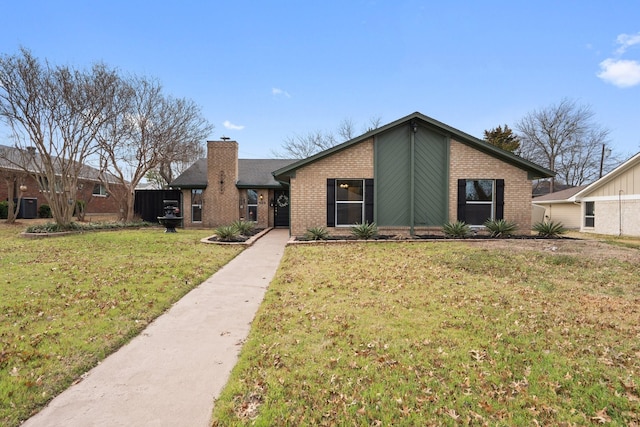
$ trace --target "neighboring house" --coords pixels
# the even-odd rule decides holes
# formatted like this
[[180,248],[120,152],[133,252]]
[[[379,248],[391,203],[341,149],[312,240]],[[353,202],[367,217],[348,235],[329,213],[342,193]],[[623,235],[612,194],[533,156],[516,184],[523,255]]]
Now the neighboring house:
[[549,221],[562,222],[565,226],[579,228],[580,231],[600,234],[615,235],[640,236],[640,152],[615,169],[591,184],[580,188],[578,192],[570,193],[559,192],[534,199],[532,204],[545,207],[545,215]]
[[[26,157],[23,150],[8,146],[0,145],[0,200],[8,200],[9,190],[8,185],[13,186],[13,194],[31,202],[35,202],[36,208],[48,203],[44,193],[50,190],[50,184],[44,180],[36,180],[32,174],[25,173],[24,168],[20,166]],[[85,214],[115,214],[120,210],[114,199],[110,197],[100,179],[102,173],[97,169],[87,165],[83,165],[79,175],[77,199],[85,202]],[[109,180],[111,191],[122,191],[120,187],[113,178]],[[32,153],[35,162],[39,162],[39,154]],[[26,167],[30,172],[35,173],[34,168]]]
[[580,203],[572,202],[568,202],[573,196],[586,187],[586,185],[569,188],[533,198],[534,211],[537,211],[536,207],[542,208],[535,222],[551,221],[563,224],[565,228],[572,229],[580,229],[581,223],[581,208]]
[[532,180],[553,176],[553,172],[417,112],[303,160],[237,160],[237,142],[231,141],[213,141],[208,143],[208,158],[199,160],[170,185],[183,190],[185,211],[185,226],[217,226],[241,219],[257,221],[258,226],[288,226],[292,235],[301,236],[311,227],[325,227],[334,235],[348,234],[350,225],[367,222],[376,222],[381,232],[397,234],[414,234],[427,230],[440,229],[445,222],[460,220],[474,226],[481,226],[488,219],[503,219],[517,223],[521,232],[529,233],[531,225],[531,196]]

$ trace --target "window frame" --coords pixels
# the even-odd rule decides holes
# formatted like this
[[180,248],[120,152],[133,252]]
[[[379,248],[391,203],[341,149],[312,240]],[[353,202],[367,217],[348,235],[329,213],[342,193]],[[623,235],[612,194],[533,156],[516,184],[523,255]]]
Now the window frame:
[[[246,221],[258,222],[258,189],[247,189],[246,192],[247,199],[246,210]],[[253,203],[253,199],[250,198],[250,192],[255,193],[255,203]],[[252,218],[251,216],[252,210],[255,214],[255,218]]]
[[[363,218],[365,217],[365,180],[359,178],[355,179],[345,178],[337,178],[335,181],[335,227],[350,227],[363,222]],[[346,206],[350,207],[360,205],[360,222],[340,223],[340,213],[339,215],[340,208]],[[341,191],[339,191],[349,187],[349,182],[359,182],[361,191],[360,200],[348,200],[350,199],[339,200]],[[346,193],[350,195],[354,193]],[[341,187],[345,185],[348,187]]]
[[[490,212],[490,216],[486,220],[493,220],[496,215],[496,179],[466,179],[466,185],[469,185],[470,182],[481,181],[491,182],[491,200],[469,200],[467,197],[468,193],[465,186],[465,205],[489,206]],[[467,223],[471,226],[480,226],[484,225],[485,220],[482,224],[473,224],[469,222]]]
[[[202,223],[203,189],[191,189],[191,223]],[[200,220],[195,220],[195,209],[199,209]],[[199,195],[200,203],[194,203],[195,195]]]
[[[92,196],[97,197],[107,197],[108,193],[105,185],[101,183],[94,183],[94,185],[92,191]],[[98,188],[98,192],[96,194],[96,187]]]
[[[587,228],[595,228],[595,202],[593,201],[585,201],[584,208],[584,227]],[[589,226],[588,222],[592,223]]]

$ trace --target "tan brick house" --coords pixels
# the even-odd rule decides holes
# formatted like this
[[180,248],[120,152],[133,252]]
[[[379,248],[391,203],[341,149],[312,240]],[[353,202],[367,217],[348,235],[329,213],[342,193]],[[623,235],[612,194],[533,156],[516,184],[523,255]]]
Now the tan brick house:
[[376,222],[382,233],[415,234],[425,230],[440,229],[445,222],[460,220],[474,226],[480,226],[489,218],[515,221],[522,232],[529,232],[531,225],[531,180],[552,176],[553,172],[417,112],[303,160],[237,160],[237,143],[232,141],[216,141],[208,143],[208,158],[200,160],[173,182],[171,186],[183,189],[184,207],[192,206],[191,212],[185,212],[185,226],[194,225],[216,226],[241,218],[257,221],[258,226],[288,226],[293,236],[302,236],[309,227],[325,227],[333,234],[348,234],[348,228],[356,223]]

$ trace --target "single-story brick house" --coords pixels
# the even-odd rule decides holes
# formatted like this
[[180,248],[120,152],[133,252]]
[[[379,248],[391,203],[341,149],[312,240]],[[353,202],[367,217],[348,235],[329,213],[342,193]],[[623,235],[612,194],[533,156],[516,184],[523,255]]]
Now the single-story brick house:
[[557,192],[534,198],[532,202],[534,206],[539,206],[545,209],[545,220],[549,221],[560,222],[568,228],[575,228],[583,232],[612,235],[640,236],[640,152],[604,176],[591,184]]
[[331,234],[348,234],[348,228],[356,223],[376,222],[381,232],[397,234],[414,234],[424,230],[440,229],[445,222],[460,220],[474,226],[481,226],[488,218],[509,220],[517,223],[521,232],[529,232],[531,225],[531,180],[553,176],[553,172],[417,112],[305,159],[299,160],[256,159],[248,160],[237,158],[238,147],[236,141],[209,141],[207,158],[197,162],[170,185],[182,189],[185,209],[185,226],[219,226],[240,219],[255,220],[259,227],[272,226],[289,227],[292,236],[301,236],[311,227],[326,227]]
[[[44,204],[48,204],[46,193],[49,189],[49,184],[34,177],[37,171],[21,166],[25,158],[24,150],[0,144],[0,201],[8,200],[10,192],[15,198],[19,194],[23,199],[21,209],[28,202],[36,209]],[[114,198],[110,197],[101,181],[101,171],[88,165],[82,165],[79,176],[76,199],[85,202],[85,214],[115,214],[119,213],[119,207]],[[110,182],[111,191],[125,191],[114,178]],[[34,153],[36,163],[38,161],[39,155]],[[20,212],[19,217],[24,216],[25,212]],[[13,187],[11,192],[9,186]],[[29,169],[29,173],[24,171]]]

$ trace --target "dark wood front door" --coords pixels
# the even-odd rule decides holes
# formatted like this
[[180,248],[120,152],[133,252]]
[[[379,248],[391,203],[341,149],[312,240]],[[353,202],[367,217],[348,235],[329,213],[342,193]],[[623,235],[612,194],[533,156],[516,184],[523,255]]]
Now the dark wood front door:
[[290,210],[289,201],[289,194],[288,190],[276,190],[274,193],[274,227],[289,227]]

